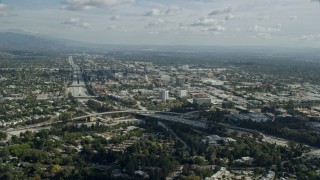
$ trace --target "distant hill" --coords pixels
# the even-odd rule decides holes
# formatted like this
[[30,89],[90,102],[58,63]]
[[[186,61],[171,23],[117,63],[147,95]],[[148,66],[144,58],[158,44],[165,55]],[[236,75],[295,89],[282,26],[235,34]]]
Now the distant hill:
[[194,46],[172,45],[138,45],[104,44],[99,44],[63,39],[42,35],[33,34],[22,30],[10,29],[8,32],[0,31],[0,51],[19,51],[42,52],[50,52],[54,53],[59,52],[66,52],[70,53],[75,52],[94,52],[113,53],[133,56],[136,55],[140,57],[141,55],[150,57],[158,54],[158,56],[165,56],[172,55],[172,53],[182,53],[178,56],[188,55],[188,57],[193,56],[197,57],[198,53],[214,59],[220,59],[225,61],[230,60],[238,60],[243,59],[255,61],[290,59],[296,59],[302,61],[311,61],[320,62],[319,48],[291,48],[259,46],[254,47],[250,46]]
[[[87,52],[85,51],[94,52],[103,52],[107,50],[122,49],[123,45],[119,45],[97,44],[84,42],[71,40],[62,39],[41,35],[37,35],[26,32],[19,30],[10,30],[10,32],[0,32],[0,51],[23,51],[46,52]],[[133,48],[130,45],[129,47]]]
[[0,50],[5,50],[26,51],[60,51],[66,48],[66,44],[61,41],[54,40],[41,37],[39,37],[32,35],[24,34],[9,32],[0,32]]

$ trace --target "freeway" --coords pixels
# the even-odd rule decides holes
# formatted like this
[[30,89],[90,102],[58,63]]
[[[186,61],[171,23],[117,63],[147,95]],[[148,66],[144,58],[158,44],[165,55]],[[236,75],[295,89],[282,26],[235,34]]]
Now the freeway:
[[167,116],[169,116],[164,114],[178,115],[182,115],[179,113],[168,112],[156,111],[151,111],[145,110],[147,111],[142,110],[128,109],[130,110],[118,111],[114,111],[99,113],[94,113],[86,115],[73,118],[71,119],[73,120],[77,120],[84,119],[90,117],[94,117],[98,116],[114,114],[121,113],[129,113],[136,114],[140,115],[153,114],[159,113],[159,115]]
[[135,114],[139,112],[149,113],[151,112],[152,114],[152,111],[148,111],[132,110],[127,110],[125,111],[115,111],[100,113],[94,113],[78,117],[72,118],[73,121],[84,119],[88,118],[89,117],[93,117],[105,115],[115,114],[122,113],[133,113]]
[[21,132],[31,131],[32,132],[37,132],[44,129],[49,129],[52,127],[50,126],[45,126],[47,127],[42,127],[26,128],[15,129],[11,130],[5,132],[10,136],[16,135],[16,136],[20,135]]
[[[147,117],[153,118],[166,121],[176,122],[189,125],[196,127],[207,129],[208,127],[206,123],[204,122],[194,121],[182,118],[178,116],[171,116],[174,115],[182,115],[179,113],[163,112],[151,111],[131,110],[128,110],[124,111],[116,111],[100,113],[95,113],[82,116],[73,118],[71,119],[74,121],[85,119],[91,117],[95,117],[99,116],[106,115],[121,113],[130,113],[140,115]],[[166,114],[171,114],[169,115]]]
[[166,130],[170,131],[170,132],[175,138],[179,140],[183,143],[185,149],[186,148],[191,149],[186,143],[185,141],[184,141],[179,137],[178,136],[173,130],[166,125],[159,121],[158,124],[159,125],[165,128]]
[[207,129],[208,127],[206,123],[198,121],[195,121],[189,120],[174,116],[170,116],[162,114],[143,114],[144,116],[153,118],[162,120],[167,121],[175,122],[184,124],[189,125],[196,127],[203,128],[203,129]]

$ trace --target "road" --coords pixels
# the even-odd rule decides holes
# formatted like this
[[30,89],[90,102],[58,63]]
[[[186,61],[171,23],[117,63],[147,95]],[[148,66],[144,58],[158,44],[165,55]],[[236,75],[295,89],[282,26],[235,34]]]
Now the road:
[[288,146],[288,140],[283,139],[267,135],[266,135],[262,133],[260,133],[263,137],[263,141],[267,142],[271,144],[275,144],[281,146]]
[[186,141],[184,141],[179,137],[177,135],[173,130],[161,122],[158,122],[158,126],[159,125],[163,127],[167,130],[171,132],[170,133],[174,136],[175,136],[175,138],[179,140],[183,143],[184,147],[185,148],[192,149],[184,142]]
[[144,111],[148,111],[147,110],[146,108],[142,106],[140,101],[137,101],[138,110],[139,109]]
[[162,120],[167,121],[175,122],[184,124],[189,125],[200,128],[207,129],[208,127],[206,123],[202,122],[189,120],[174,116],[172,116],[161,114],[143,114],[147,117],[149,117]]
[[[189,125],[196,127],[207,129],[208,127],[206,123],[205,122],[195,121],[190,120],[186,119],[176,116],[172,116],[172,114],[177,115],[182,115],[179,113],[174,113],[166,112],[168,113],[163,112],[151,111],[131,110],[126,110],[128,111],[117,111],[101,113],[95,113],[88,115],[77,117],[73,118],[74,121],[84,119],[90,117],[112,114],[121,113],[131,113],[141,115],[147,117],[158,119],[166,121],[176,122]],[[166,114],[170,114],[171,115],[166,115]]]
[[81,71],[79,66],[75,64],[72,56],[69,56],[68,61],[68,62],[72,67],[73,71],[72,78],[73,76],[72,84],[68,87],[66,92],[67,94],[71,93],[74,97],[88,97],[88,94],[85,83],[83,79]]
[[20,135],[21,132],[31,131],[32,132],[37,132],[44,129],[50,129],[51,127],[52,126],[47,126],[45,127],[30,128],[20,129],[16,129],[8,131],[6,131],[7,134],[11,136],[16,135],[16,136]]

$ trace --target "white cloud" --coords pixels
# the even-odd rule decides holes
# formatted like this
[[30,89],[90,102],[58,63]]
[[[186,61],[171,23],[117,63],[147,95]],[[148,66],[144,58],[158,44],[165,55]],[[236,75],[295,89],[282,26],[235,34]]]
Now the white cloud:
[[136,1],[134,0],[64,0],[60,3],[62,4],[61,9],[66,10],[76,11],[81,10],[86,10],[94,8],[108,8],[117,5],[127,3],[133,3]]
[[221,14],[229,13],[233,10],[232,9],[231,7],[227,7],[218,9],[213,10],[210,14],[209,12],[209,16],[213,16]]
[[161,33],[157,31],[150,31],[152,32],[148,32],[148,34],[153,35],[159,35]]
[[182,8],[178,7],[172,7],[170,8],[169,8],[165,10],[161,10],[156,8],[146,12],[144,15],[145,16],[174,16],[180,14],[182,12]]
[[122,20],[122,16],[116,15],[111,17],[110,16],[110,20],[115,21],[121,21]]
[[261,21],[270,20],[270,17],[265,15],[263,16],[258,17],[258,20]]
[[8,12],[9,8],[9,6],[5,4],[1,3],[1,0],[0,2],[0,17],[11,16],[12,14]]
[[249,31],[260,33],[267,33],[278,32],[282,30],[279,28],[271,28],[263,27],[256,25],[254,26],[249,28]]
[[259,33],[258,33],[255,35],[250,37],[261,39],[271,39],[271,34],[266,32],[261,32]]
[[8,5],[1,3],[0,4],[0,11],[3,11],[8,9]]
[[314,35],[304,35],[300,38],[298,39],[301,41],[308,41],[309,42],[320,41],[320,34],[316,34]]
[[232,14],[228,14],[225,18],[225,20],[231,20],[235,19],[235,16]]
[[220,25],[218,25],[213,27],[212,27],[208,29],[209,31],[216,32],[221,32],[226,30],[226,28]]
[[153,27],[157,27],[161,26],[166,22],[162,19],[160,18],[156,20],[155,21],[148,24],[147,27],[150,27],[148,28]]
[[218,20],[213,18],[207,17],[203,17],[201,18],[200,18],[193,23],[188,26],[191,27],[198,27],[195,29],[193,28],[194,31],[207,32],[211,32],[218,33],[222,32],[226,30],[226,29],[227,28],[222,25],[226,23],[225,22],[224,20]]
[[158,16],[162,15],[162,11],[158,9],[153,9],[145,13],[145,16]]
[[225,21],[215,20],[217,19],[207,17],[204,17],[200,18],[190,25],[193,26],[215,26],[220,25],[225,23]]
[[107,28],[108,31],[117,29],[117,26],[113,25],[112,25],[108,27]]
[[241,32],[243,30],[240,28],[234,28],[233,31],[236,32]]
[[83,28],[88,29],[92,28],[92,25],[90,23],[82,21],[80,18],[76,17],[71,17],[73,18],[70,18],[62,23],[62,24],[71,25],[78,27],[79,27]]
[[167,9],[164,14],[170,16],[172,16],[180,14],[182,12],[182,8],[178,7],[172,7],[168,9]]
[[297,20],[299,18],[296,16],[290,16],[289,19],[292,20]]

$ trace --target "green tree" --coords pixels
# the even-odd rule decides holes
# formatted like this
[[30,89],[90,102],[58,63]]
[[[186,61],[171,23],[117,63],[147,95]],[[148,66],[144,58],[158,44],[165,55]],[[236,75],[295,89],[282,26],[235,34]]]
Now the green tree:
[[66,123],[72,119],[72,117],[70,113],[62,113],[59,117],[59,119],[65,123]]

